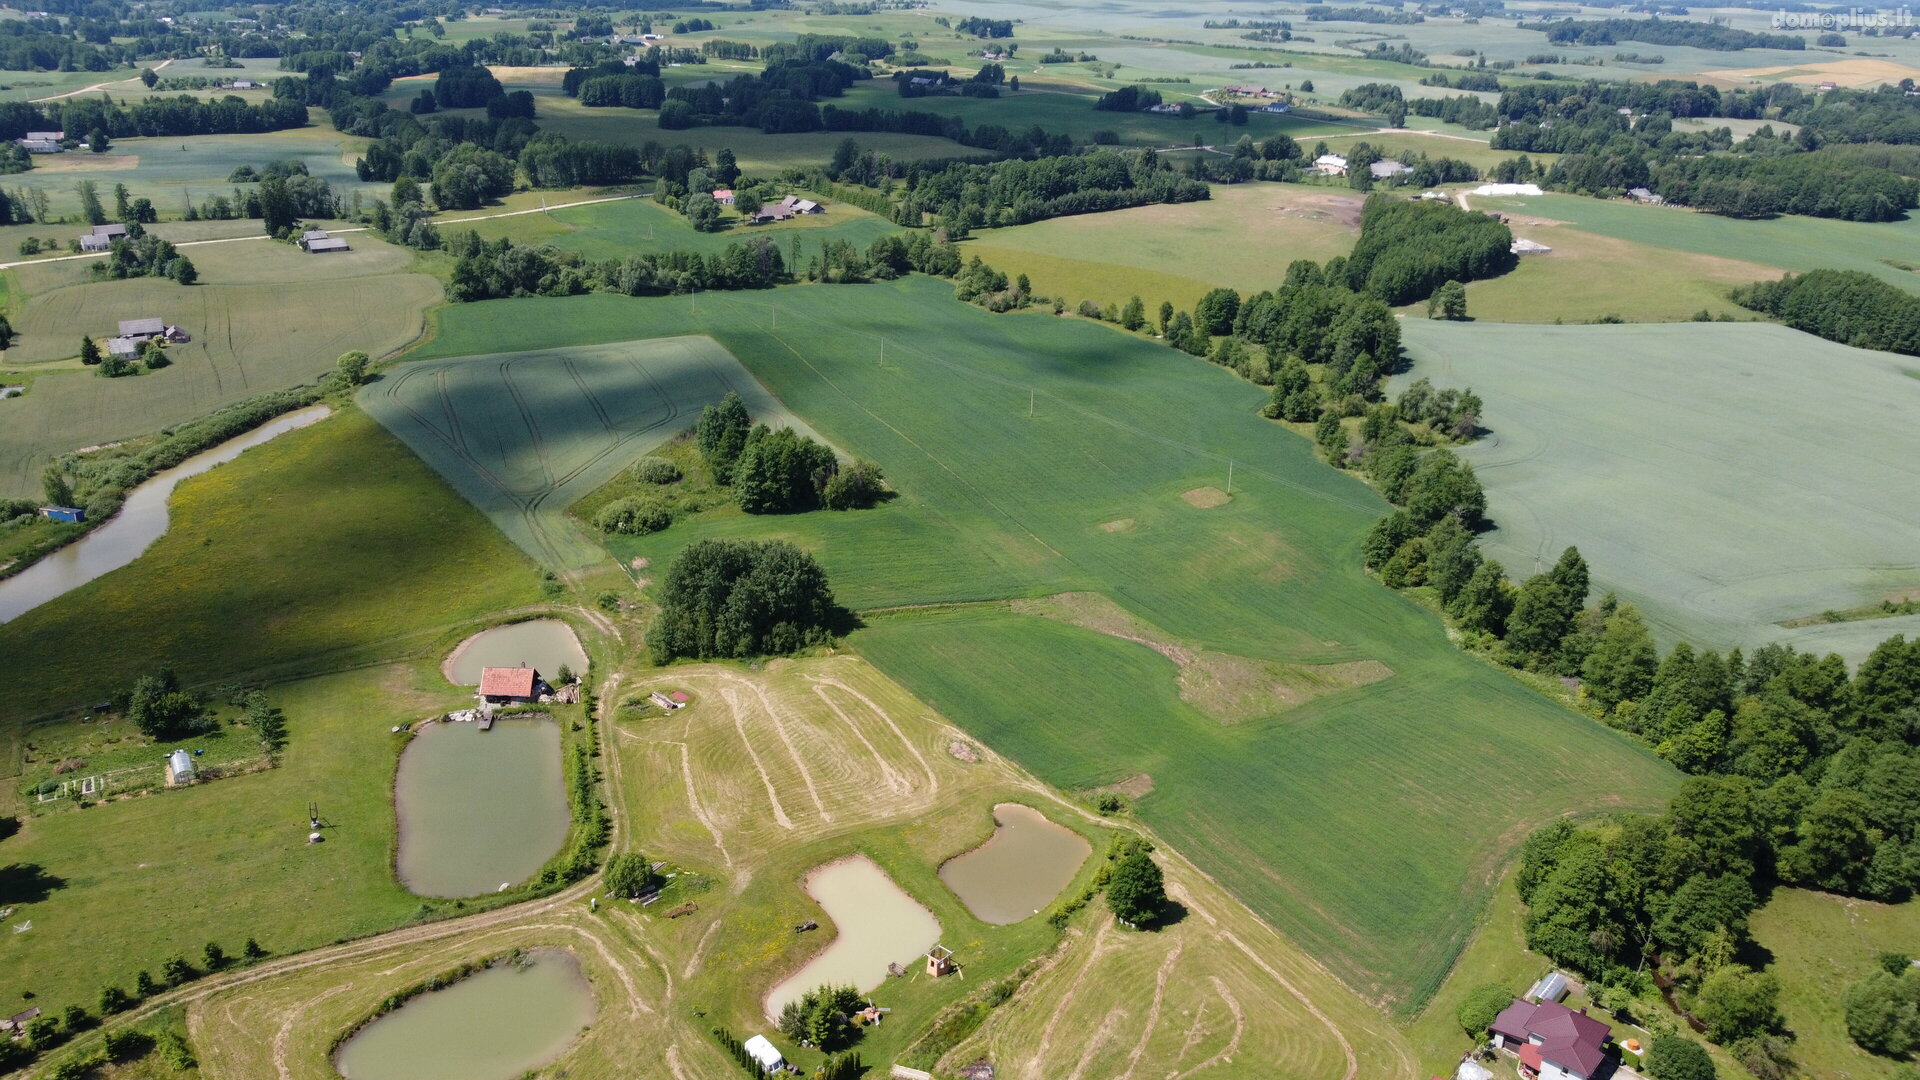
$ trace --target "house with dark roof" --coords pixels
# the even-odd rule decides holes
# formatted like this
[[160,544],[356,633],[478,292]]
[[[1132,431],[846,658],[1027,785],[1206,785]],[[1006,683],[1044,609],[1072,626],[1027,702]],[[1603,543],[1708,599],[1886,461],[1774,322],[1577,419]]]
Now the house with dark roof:
[[119,325],[119,336],[136,341],[144,341],[148,339],[163,336],[167,328],[162,318],[153,317],[129,320],[120,320]]
[[486,667],[482,671],[479,693],[488,703],[525,703],[537,701],[543,685],[537,671],[529,667],[506,668]]
[[1517,998],[1498,1015],[1491,1026],[1493,1046],[1517,1056],[1522,1076],[1544,1080],[1598,1080],[1611,1074],[1614,1064],[1605,1049],[1612,1035],[1610,1026],[1586,1015],[1584,1010],[1574,1010],[1553,1001],[1532,1002]]

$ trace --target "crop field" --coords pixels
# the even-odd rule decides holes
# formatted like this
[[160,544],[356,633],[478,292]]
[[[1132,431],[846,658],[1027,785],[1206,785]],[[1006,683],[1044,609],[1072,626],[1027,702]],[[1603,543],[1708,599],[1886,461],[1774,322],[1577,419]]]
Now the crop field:
[[631,199],[556,210],[543,214],[525,214],[477,222],[471,227],[486,240],[506,236],[519,243],[538,243],[578,252],[592,260],[621,259],[648,252],[686,250],[713,253],[756,236],[769,236],[778,242],[785,257],[796,238],[814,253],[827,241],[848,241],[863,249],[877,238],[900,230],[884,218],[847,204],[828,201],[825,213],[795,217],[791,221],[760,226],[747,225],[730,209],[721,220],[728,226],[717,232],[699,232],[691,227],[684,216],[647,199]]
[[[13,324],[20,336],[0,364],[0,379],[18,371],[34,377],[29,394],[4,402],[6,422],[0,424],[0,497],[38,493],[40,471],[55,454],[145,434],[265,392],[310,382],[331,370],[340,353],[359,348],[376,357],[401,349],[421,335],[426,307],[442,299],[441,285],[428,275],[406,272],[411,255],[364,234],[355,234],[352,252],[315,258],[266,239],[195,247],[188,252],[202,272],[202,283],[186,288],[159,277],[91,282],[83,260],[17,267],[10,274],[15,286]],[[134,377],[107,380],[78,367],[79,336],[87,333],[100,342],[116,333],[118,320],[157,315],[189,332],[190,342],[169,346],[171,366]],[[298,286],[297,302],[288,301],[291,286]]]
[[[1539,814],[1658,803],[1672,775],[1651,756],[1456,652],[1431,617],[1363,576],[1355,549],[1381,505],[1364,487],[1317,464],[1306,445],[1256,416],[1263,392],[1208,365],[1104,328],[1041,316],[998,317],[949,301],[945,283],[918,278],[886,286],[786,289],[755,295],[650,300],[595,296],[548,303],[542,337],[564,325],[583,342],[647,327],[665,335],[705,329],[743,361],[778,399],[842,449],[878,461],[901,496],[877,511],[759,520],[722,512],[611,545],[618,556],[659,564],[703,535],[784,536],[818,552],[842,602],[861,609],[1097,590],[1168,639],[1241,658],[1303,665],[1378,661],[1394,676],[1231,727],[1179,701],[1177,665],[1146,647],[1056,620],[994,611],[917,618],[877,617],[851,643],[934,707],[1055,786],[1080,789],[1149,774],[1154,791],[1139,803],[1143,818],[1370,999],[1398,1012],[1415,1009],[1442,977],[1516,836]],[[1549,774],[1606,779],[1540,786],[1566,798],[1529,801],[1527,813],[1464,793],[1452,778],[1490,757],[1518,752]],[[433,350],[533,340],[523,304],[509,300],[451,309]],[[1236,466],[1231,499],[1200,497],[1226,485],[1229,460]]]
[[[1122,930],[1097,903],[1057,932],[1039,917],[1006,927],[980,924],[936,876],[938,864],[987,838],[995,801],[1022,801],[1091,839],[1096,847],[1070,891],[1089,879],[1115,822],[1096,818],[977,743],[858,657],[844,655],[773,663],[757,673],[713,664],[634,672],[626,697],[668,687],[688,690],[694,703],[675,716],[632,716],[609,700],[604,773],[625,829],[616,845],[667,860],[682,874],[655,905],[588,905],[597,881],[542,901],[329,948],[186,986],[153,1006],[185,1009],[204,1077],[224,1079],[278,1074],[300,1080],[334,1077],[329,1047],[389,993],[465,962],[523,947],[566,948],[583,964],[599,1013],[556,1067],[577,1078],[631,1076],[635,1060],[660,1061],[675,1075],[714,1076],[727,1069],[706,1029],[718,1022],[743,1035],[767,1030],[760,997],[787,971],[824,946],[838,930],[798,887],[808,869],[858,851],[875,860],[915,899],[933,911],[966,974],[934,982],[916,971],[873,992],[891,1013],[857,1045],[870,1066],[902,1057],[950,1070],[988,1054],[1003,1077],[1039,1080],[1097,1067],[1100,1075],[1298,1076],[1310,1079],[1413,1075],[1413,1061],[1400,1035],[1341,984],[1172,851],[1159,854],[1180,917],[1153,934]],[[970,1041],[946,1051],[921,1039],[943,1011],[1024,967],[1033,974]],[[1087,1060],[1085,1033],[1106,1029],[1115,1059]],[[809,917],[823,923],[819,932],[796,936],[791,928]],[[805,1066],[820,1055],[782,1044]]]
[[[1451,158],[1466,162],[1485,173],[1500,162],[1518,155],[1512,151],[1491,149],[1485,132],[1464,135],[1432,132],[1360,132],[1347,135],[1319,136],[1302,142],[1310,150],[1314,141],[1326,141],[1332,152],[1345,154],[1355,143],[1364,142],[1391,158],[1403,160],[1415,154],[1423,154],[1432,159]],[[1560,155],[1548,153],[1527,155],[1538,164],[1549,165]],[[1433,95],[1435,88],[1423,87],[1421,96]],[[1409,117],[1410,122],[1424,118]]]
[[1920,291],[1920,275],[1902,265],[1913,265],[1920,242],[1920,217],[1892,223],[1861,223],[1796,216],[1747,221],[1694,212],[1682,208],[1642,206],[1622,200],[1600,200],[1568,195],[1548,194],[1535,197],[1492,198],[1472,197],[1473,207],[1556,221],[1567,227],[1655,247],[1740,260],[1800,272],[1826,267],[1869,272],[1910,291]]
[[[1553,251],[1523,257],[1515,271],[1468,285],[1469,315],[1477,321],[1532,323],[1583,323],[1605,316],[1618,316],[1630,322],[1671,322],[1689,319],[1702,310],[1739,319],[1757,319],[1756,313],[1732,303],[1727,294],[1733,286],[1780,276],[1778,267],[1718,256],[1675,251],[1557,225],[1532,224],[1539,218],[1509,217],[1515,235],[1547,244]],[[1424,313],[1424,303],[1407,309]]]
[[1120,304],[1139,294],[1152,311],[1163,298],[1186,310],[1209,288],[1227,286],[1249,293],[1278,285],[1290,261],[1303,258],[1320,261],[1349,252],[1356,237],[1363,194],[1342,189],[1285,184],[1214,185],[1211,198],[1205,202],[1140,207],[1106,213],[1057,218],[1027,225],[981,231],[963,247],[1008,275],[1029,274],[1037,291],[1045,295]]
[[[35,671],[34,690],[0,704],[0,734],[11,737],[19,720],[97,701],[162,664],[173,666],[186,684],[208,685],[222,680],[291,677],[377,660],[427,655],[441,639],[482,616],[540,600],[536,569],[398,442],[362,413],[348,409],[318,424],[286,434],[178,487],[171,502],[171,529],[135,562],[0,626],[0,652]],[[0,773],[16,776],[19,763],[8,759]]]
[[[188,137],[133,137],[114,140],[108,152],[98,155],[83,151],[34,156],[34,169],[11,178],[14,187],[45,190],[55,214],[77,214],[79,203],[74,186],[81,180],[94,180],[110,208],[114,184],[125,183],[132,195],[149,197],[162,216],[179,217],[184,213],[183,196],[198,204],[211,196],[232,193],[227,177],[240,164],[258,167],[279,160],[300,160],[313,176],[326,179],[337,194],[348,198],[354,191],[385,197],[386,185],[360,183],[352,166],[368,140],[340,134],[318,112],[311,126],[275,132],[239,135],[199,135]],[[72,225],[57,228],[63,234],[86,231]]]
[[701,409],[732,391],[739,393],[757,417],[793,424],[738,361],[709,339],[687,337],[595,347],[494,354],[401,365],[361,391],[360,400],[370,413],[425,460],[528,555],[555,568],[576,569],[603,557],[598,546],[584,539],[564,516],[568,507],[652,448],[691,425]]
[[1781,629],[1773,624],[1827,610],[1859,607],[1920,583],[1911,545],[1916,509],[1886,494],[1913,487],[1920,444],[1908,419],[1920,401],[1920,385],[1893,355],[1852,349],[1770,324],[1726,324],[1522,328],[1409,320],[1405,327],[1414,377],[1429,377],[1439,386],[1473,386],[1485,399],[1489,436],[1464,450],[1488,489],[1489,515],[1500,527],[1486,538],[1487,551],[1520,577],[1529,575],[1575,543],[1592,566],[1596,589],[1612,589],[1641,606],[1663,644],[1682,639],[1721,649],[1779,640],[1857,660],[1886,635],[1920,629],[1920,616]]

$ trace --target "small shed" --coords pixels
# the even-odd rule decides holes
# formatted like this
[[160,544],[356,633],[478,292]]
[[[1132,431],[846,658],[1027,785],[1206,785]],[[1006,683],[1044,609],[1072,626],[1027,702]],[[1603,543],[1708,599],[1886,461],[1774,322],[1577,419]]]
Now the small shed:
[[764,1035],[756,1034],[745,1041],[744,1048],[757,1064],[763,1073],[771,1073],[781,1069],[786,1065],[783,1056]]
[[56,506],[46,506],[39,509],[41,515],[57,522],[70,523],[80,523],[85,521],[85,512],[83,508]]
[[537,671],[529,667],[507,668],[483,667],[479,693],[489,703],[516,702],[522,703],[535,701],[540,691],[541,681]]
[[168,783],[176,785],[189,783],[194,780],[196,771],[190,754],[185,749],[177,749],[168,756],[167,765]]
[[120,320],[119,325],[119,336],[136,341],[144,341],[148,339],[161,336],[166,333],[167,327],[162,318],[153,317],[130,320]]
[[58,141],[30,139],[21,139],[18,144],[30,154],[45,154],[60,153],[64,149]]
[[951,950],[937,944],[926,953],[926,970],[928,975],[936,978],[952,972],[955,968],[952,958],[953,954]]
[[823,212],[824,208],[815,201],[806,199],[799,199],[794,201],[793,208],[796,213],[805,214],[814,214]]
[[311,240],[306,243],[306,250],[310,253],[324,253],[350,250],[349,244],[343,239],[327,237]]

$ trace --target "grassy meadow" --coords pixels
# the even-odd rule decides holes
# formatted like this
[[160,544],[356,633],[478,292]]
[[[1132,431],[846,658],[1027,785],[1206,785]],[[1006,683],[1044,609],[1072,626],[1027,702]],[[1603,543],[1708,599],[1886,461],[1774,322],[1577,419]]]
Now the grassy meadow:
[[[581,343],[632,333],[710,332],[786,406],[843,450],[878,461],[901,496],[877,511],[759,519],[719,512],[611,546],[623,562],[646,557],[654,566],[702,535],[784,536],[817,551],[843,603],[863,609],[1097,590],[1168,637],[1241,658],[1302,664],[1378,660],[1395,676],[1230,728],[1179,703],[1173,664],[1139,645],[1051,620],[986,611],[886,619],[875,614],[851,643],[946,715],[1057,787],[1084,788],[1149,774],[1154,790],[1139,803],[1143,819],[1370,999],[1395,1012],[1412,1011],[1440,980],[1522,829],[1561,812],[1658,804],[1673,782],[1665,766],[1596,725],[1558,709],[1452,647],[1431,617],[1364,577],[1355,552],[1361,534],[1382,506],[1366,488],[1317,464],[1308,447],[1255,415],[1263,392],[1212,367],[1100,327],[1037,315],[998,317],[949,301],[945,283],[917,278],[885,286],[804,288],[690,298],[637,301],[601,296],[541,302],[549,317],[536,328],[518,301],[450,309],[428,354],[545,341],[564,325]],[[1456,777],[1499,755],[1523,755],[1568,784],[1544,783],[1525,814],[1468,795]],[[1209,497],[1226,485],[1229,459],[1236,467],[1232,498]]]
[[779,243],[784,257],[796,241],[815,252],[827,241],[848,241],[863,249],[877,238],[900,230],[884,218],[847,204],[827,201],[825,213],[799,216],[789,221],[760,226],[749,225],[730,209],[721,218],[724,227],[715,233],[694,230],[685,217],[644,197],[473,222],[472,226],[443,225],[452,232],[470,228],[487,240],[506,236],[518,243],[544,244],[577,252],[592,260],[623,259],[647,252],[690,251],[712,254],[757,236],[769,236]]
[[[202,282],[185,288],[161,277],[92,282],[86,260],[19,266],[8,272],[17,339],[0,360],[0,381],[12,381],[16,372],[33,378],[27,395],[5,402],[7,421],[0,425],[0,497],[38,494],[43,466],[59,453],[154,432],[262,393],[313,381],[332,369],[339,354],[357,348],[377,357],[399,350],[423,334],[426,308],[442,299],[441,284],[429,275],[411,272],[412,254],[362,233],[352,236],[352,252],[314,257],[264,238],[189,248]],[[156,315],[188,332],[192,340],[168,347],[171,366],[132,377],[106,380],[79,366],[76,358],[83,333],[100,342],[116,333],[119,320]]]
[[424,656],[476,618],[540,600],[539,578],[533,566],[377,423],[349,408],[320,423],[288,433],[179,486],[171,503],[172,528],[138,560],[0,627],[0,652],[36,671],[34,693],[0,704],[0,724],[91,703],[161,665],[172,665],[187,684],[279,679],[397,657]]
[[1915,953],[1920,937],[1920,903],[1889,905],[1799,889],[1778,889],[1752,919],[1752,934],[1760,946],[1770,952],[1782,985],[1781,1012],[1796,1036],[1795,1057],[1812,1080],[1895,1080],[1909,1065],[1867,1052],[1852,1042],[1847,1032],[1844,1011],[1844,990],[1878,969],[1877,956],[1883,952]]
[[361,404],[472,503],[529,556],[556,569],[577,569],[605,557],[598,545],[582,537],[564,515],[573,502],[607,482],[638,457],[691,425],[701,408],[732,391],[739,393],[758,416],[795,423],[732,356],[707,338],[689,337],[601,346],[499,354],[400,365],[361,391]]
[[1641,607],[1664,644],[1681,638],[1719,649],[1779,640],[1857,660],[1882,638],[1920,626],[1915,616],[1786,628],[1774,624],[1833,609],[1857,608],[1916,585],[1909,538],[1916,523],[1909,506],[1887,495],[1914,484],[1911,411],[1920,401],[1920,387],[1896,356],[1847,348],[1768,323],[1540,328],[1408,321],[1405,327],[1413,378],[1428,377],[1438,386],[1473,387],[1484,397],[1490,435],[1461,451],[1479,470],[1497,529],[1484,539],[1487,551],[1518,576],[1529,576],[1574,543],[1592,565],[1596,589],[1612,589]]

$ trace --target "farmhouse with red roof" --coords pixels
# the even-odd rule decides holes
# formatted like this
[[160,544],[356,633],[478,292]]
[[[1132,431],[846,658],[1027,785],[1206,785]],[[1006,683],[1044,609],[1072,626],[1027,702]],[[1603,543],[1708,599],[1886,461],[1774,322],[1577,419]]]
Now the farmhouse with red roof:
[[1517,1054],[1523,1075],[1544,1080],[1596,1080],[1610,1071],[1606,1045],[1611,1035],[1611,1027],[1580,1012],[1551,1001],[1535,1003],[1516,998],[1491,1024],[1494,1046]]
[[541,681],[537,671],[529,667],[505,668],[487,667],[482,670],[479,694],[489,703],[520,702],[531,702],[536,700],[540,691]]

